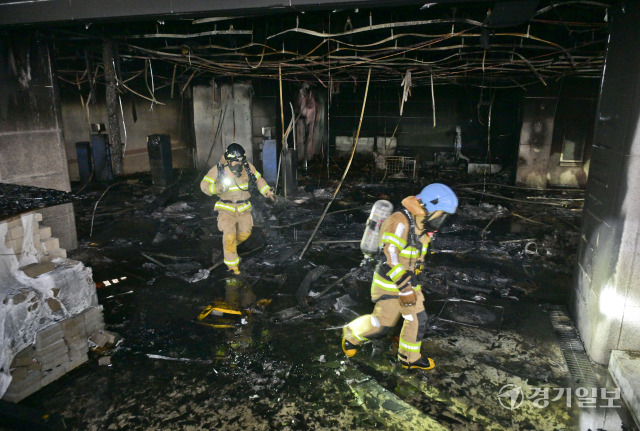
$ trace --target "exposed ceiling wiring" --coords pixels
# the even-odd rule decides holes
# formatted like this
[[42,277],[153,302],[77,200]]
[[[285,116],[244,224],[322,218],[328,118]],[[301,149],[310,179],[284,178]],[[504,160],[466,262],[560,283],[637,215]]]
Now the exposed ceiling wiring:
[[[524,88],[568,76],[590,79],[601,77],[607,36],[607,25],[604,19],[610,4],[585,0],[543,2],[526,24],[499,31],[486,27],[483,23],[488,11],[478,8],[464,16],[448,15],[440,6],[438,18],[433,18],[435,7],[416,11],[414,20],[411,13],[395,14],[372,11],[367,20],[361,15],[357,23],[347,13],[315,12],[300,16],[292,15],[261,17],[214,17],[195,20],[181,19],[174,22],[164,20],[160,31],[157,23],[136,25],[120,24],[112,38],[119,48],[122,88],[154,102],[157,89],[178,84],[182,89],[198,79],[214,77],[279,79],[279,67],[283,81],[313,80],[326,87],[330,83],[363,82],[371,70],[370,82],[401,82],[410,68],[412,86],[455,84],[494,88]],[[53,26],[40,30],[55,40],[58,76],[61,82],[76,87],[91,84],[104,85],[104,75],[101,63],[101,39],[96,25],[86,29],[70,31],[68,26]],[[208,27],[223,19],[233,19],[235,23],[225,30]],[[267,20],[272,23],[256,34],[258,20]],[[153,59],[153,66],[152,91],[148,91],[148,73]],[[282,42],[295,38],[296,53],[285,48],[295,44]],[[269,35],[268,28],[280,28],[279,32]],[[95,72],[87,70],[87,63],[96,65]],[[192,32],[193,24],[198,24],[198,32]],[[402,33],[393,33],[401,27]]]

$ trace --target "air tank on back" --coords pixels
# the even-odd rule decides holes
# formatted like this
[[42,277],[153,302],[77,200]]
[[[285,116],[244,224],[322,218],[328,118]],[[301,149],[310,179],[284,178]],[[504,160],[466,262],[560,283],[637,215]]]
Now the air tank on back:
[[380,237],[380,230],[382,222],[393,212],[393,204],[385,199],[376,201],[371,210],[370,215],[366,223],[366,227],[361,242],[360,247],[363,254],[365,254],[365,258],[370,258],[377,253]]

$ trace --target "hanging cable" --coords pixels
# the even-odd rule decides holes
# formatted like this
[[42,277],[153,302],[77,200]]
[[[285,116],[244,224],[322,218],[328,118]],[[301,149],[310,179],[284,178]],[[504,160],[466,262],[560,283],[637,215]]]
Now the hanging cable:
[[127,143],[128,141],[126,125],[124,117],[123,105],[121,100],[121,96],[119,94],[118,97],[120,107],[121,115],[121,119],[123,127],[124,137],[124,143],[122,153],[123,160],[125,155]]
[[486,191],[487,167],[487,162],[488,164],[489,174],[492,168],[491,151],[490,142],[491,136],[490,132],[491,126],[492,108],[495,95],[495,91],[491,98],[489,106],[488,118],[487,133],[487,154],[485,160],[485,166],[483,172],[483,193],[481,199],[481,203]]
[[203,168],[199,174],[194,181],[194,183],[198,181],[206,171],[208,168],[208,164],[213,151],[214,146],[217,139],[221,130],[226,114],[228,106],[229,99],[228,96],[225,104],[225,108],[222,114],[215,133],[213,137],[212,143],[206,160],[205,160]]
[[333,194],[331,201],[327,205],[319,221],[301,253],[299,258],[302,258],[313,239],[318,229],[325,217],[329,208],[334,201],[340,189],[352,163],[358,142],[363,118],[366,105],[371,75],[371,67],[369,70],[362,109],[358,127],[349,161],[346,167],[342,177],[336,189]]

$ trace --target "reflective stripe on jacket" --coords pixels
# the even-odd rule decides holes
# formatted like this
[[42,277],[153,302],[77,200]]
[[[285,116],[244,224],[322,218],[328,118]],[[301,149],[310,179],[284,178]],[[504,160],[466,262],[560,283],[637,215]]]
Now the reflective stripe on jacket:
[[381,227],[381,237],[379,245],[382,247],[386,258],[386,263],[390,269],[384,275],[394,282],[397,282],[405,275],[406,271],[414,271],[418,262],[423,261],[427,251],[430,238],[427,234],[419,237],[420,233],[417,224],[415,225],[416,234],[419,238],[415,244],[411,243],[409,233],[410,224],[405,215],[401,212],[395,212],[384,221]]
[[[252,208],[249,199],[251,196],[249,175],[244,167],[242,168],[241,175],[237,177],[233,174],[228,166],[225,166],[219,178],[218,167],[217,165],[208,171],[200,183],[200,187],[203,192],[210,196],[217,195],[222,200],[227,202],[217,201],[214,207],[215,211],[243,212],[248,211]],[[262,176],[251,163],[248,163],[249,168],[256,178],[257,186],[260,193],[266,196],[270,188]],[[226,179],[229,179],[230,184],[218,184]],[[221,165],[226,165],[226,160],[223,156],[221,160]]]
[[[401,293],[396,283],[384,274],[383,264],[379,264],[376,268],[371,285],[371,297],[373,302],[376,302],[382,299],[386,299],[390,297],[396,297]],[[420,285],[415,286],[411,286],[415,292],[422,290]]]

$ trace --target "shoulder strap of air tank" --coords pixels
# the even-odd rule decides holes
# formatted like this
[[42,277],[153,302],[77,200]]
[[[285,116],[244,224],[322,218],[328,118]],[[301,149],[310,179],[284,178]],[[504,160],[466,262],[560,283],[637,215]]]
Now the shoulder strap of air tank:
[[412,230],[415,229],[414,219],[412,214],[411,213],[406,207],[402,206],[400,210],[407,219]]
[[257,179],[255,175],[251,171],[248,161],[245,159],[243,163],[244,167],[246,170],[250,181],[249,182],[249,188],[253,189],[257,189]]
[[407,219],[409,223],[409,231],[407,239],[408,239],[407,243],[415,243],[419,242],[419,238],[415,232],[415,221],[413,216],[409,210],[403,206],[400,210]]

